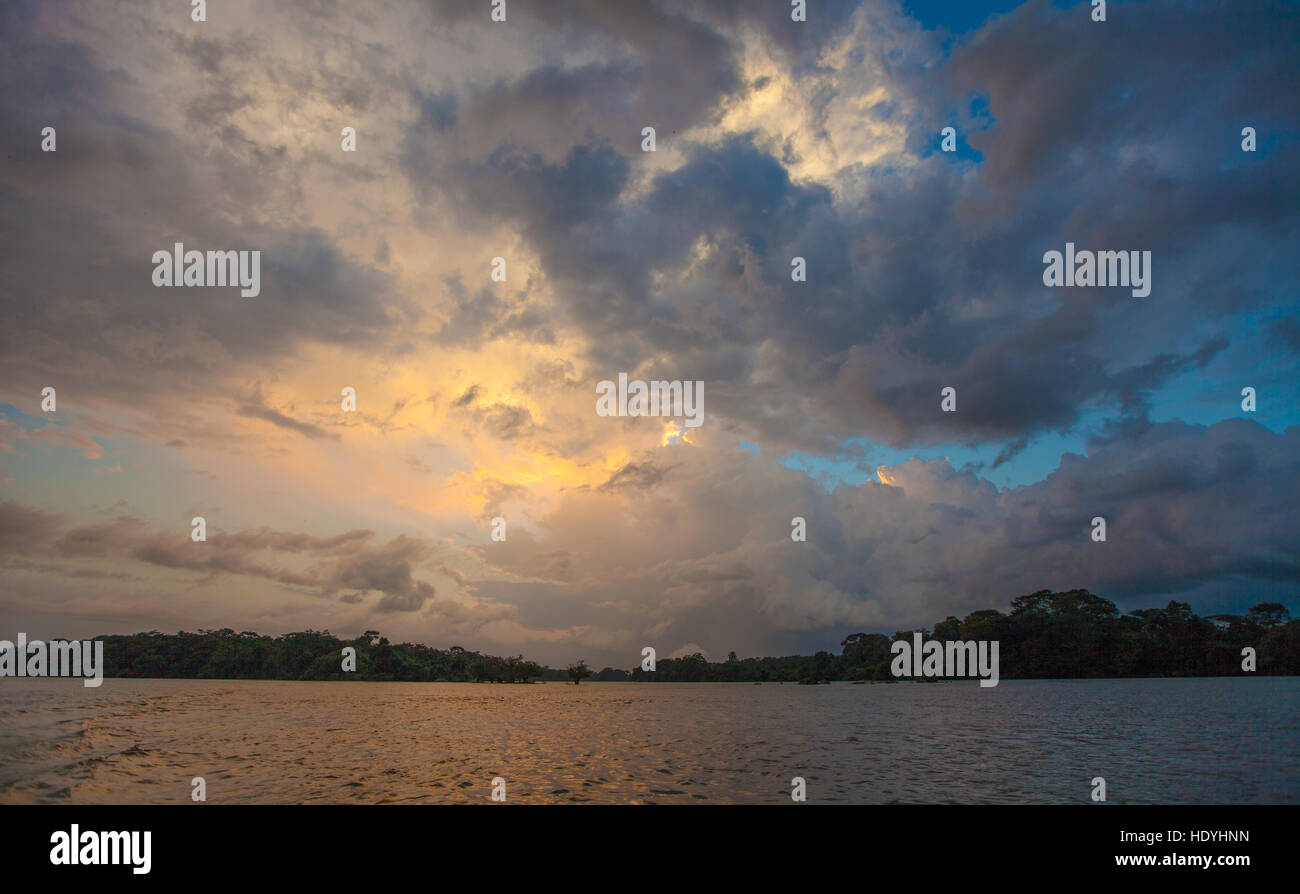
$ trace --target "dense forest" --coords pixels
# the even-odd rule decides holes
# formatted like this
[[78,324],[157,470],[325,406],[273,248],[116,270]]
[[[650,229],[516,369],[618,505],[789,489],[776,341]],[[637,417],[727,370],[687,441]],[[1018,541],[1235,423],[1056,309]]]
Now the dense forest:
[[[890,680],[891,641],[912,638],[913,630],[899,631],[892,635],[854,633],[843,640],[841,655],[819,650],[815,655],[737,659],[733,651],[724,662],[708,662],[701,654],[658,660],[654,672],[608,668],[593,673],[580,661],[566,669],[545,668],[520,656],[500,658],[454,647],[444,651],[417,644],[392,644],[374,630],[347,641],[325,632],[307,631],[275,637],[225,629],[168,635],[155,632],[105,637],[105,676],[248,679],[491,682],[527,682],[533,679],[670,682],[797,682]],[[1259,674],[1300,674],[1300,620],[1291,620],[1281,603],[1260,603],[1243,616],[1222,614],[1198,618],[1186,603],[1171,601],[1164,607],[1121,613],[1114,604],[1083,589],[1057,593],[1045,590],[1013,599],[1009,615],[995,610],[976,611],[962,620],[952,616],[920,632],[925,640],[999,640],[1001,679],[1241,675],[1243,646],[1256,649]],[[356,649],[356,671],[343,671],[342,656],[344,647]]]
[[[325,631],[295,632],[276,637],[249,632],[237,633],[229,628],[171,635],[155,632],[103,637],[105,676],[118,677],[318,680],[493,682],[527,682],[542,676],[544,668],[519,656],[504,658],[482,654],[454,646],[444,651],[412,643],[394,644],[374,630],[351,640],[342,640]],[[356,650],[354,671],[343,670],[343,650],[349,646]]]
[[[1288,611],[1279,603],[1261,603],[1242,616],[1222,614],[1199,618],[1186,603],[1170,601],[1165,608],[1141,609],[1122,615],[1114,604],[1083,589],[1058,593],[1045,590],[1013,599],[1009,615],[995,610],[976,611],[962,620],[951,616],[921,632],[923,640],[998,640],[1001,679],[1241,675],[1243,646],[1257,650],[1257,674],[1300,674],[1300,620],[1288,620]],[[842,680],[892,680],[890,644],[896,639],[912,640],[913,630],[892,635],[854,633],[843,640],[839,656],[822,650],[812,656],[737,659],[733,652],[725,662],[708,662],[700,654],[657,661],[655,671],[606,669],[592,675],[595,680],[804,682]]]

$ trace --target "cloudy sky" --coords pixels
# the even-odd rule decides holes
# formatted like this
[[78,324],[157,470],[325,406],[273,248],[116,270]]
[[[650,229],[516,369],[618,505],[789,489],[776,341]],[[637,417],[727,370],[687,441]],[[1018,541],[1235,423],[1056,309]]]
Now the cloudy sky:
[[[995,606],[1034,589],[1087,587],[1129,609],[1185,599],[1199,612],[1238,611],[1267,598],[1300,610],[1298,225],[1300,221],[1300,16],[1292,3],[1111,2],[1103,24],[1085,3],[808,1],[807,22],[793,22],[785,0],[508,0],[506,22],[491,22],[491,0],[208,0],[206,22],[192,22],[187,2],[7,2],[0,9],[0,303],[0,632],[45,636],[184,629],[382,631],[394,639],[633,667],[643,645],[720,657],[834,650],[849,631],[901,629]],[[194,250],[261,250],[261,290],[154,288],[152,254],[178,242]],[[634,378],[704,381],[704,424],[596,415],[596,382]],[[1044,287],[1044,251],[1080,248],[1151,251],[1152,290]],[[807,518],[807,543],[791,540],[792,517]],[[207,519],[207,542],[190,540],[192,517]],[[1091,541],[1093,517],[1107,519],[1107,543]],[[943,127],[956,128],[957,152],[940,151]],[[956,388],[957,412],[940,410],[942,388]],[[793,257],[806,258],[807,282],[791,281]],[[56,128],[56,152],[42,152],[42,128]],[[356,152],[341,150],[342,128],[356,128]],[[41,411],[44,387],[56,388],[57,411]],[[506,519],[506,541],[490,540],[493,517]],[[356,388],[356,412],[341,409],[342,388]],[[1245,126],[1256,128],[1257,151],[1241,151]],[[506,282],[491,281],[494,257],[506,259]],[[1257,410],[1242,410],[1242,388],[1256,388]],[[656,128],[656,151],[641,150],[645,126]]]

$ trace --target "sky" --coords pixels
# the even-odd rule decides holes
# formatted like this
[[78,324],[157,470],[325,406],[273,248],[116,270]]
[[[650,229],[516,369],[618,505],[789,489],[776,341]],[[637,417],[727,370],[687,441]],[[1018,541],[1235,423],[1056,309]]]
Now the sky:
[[[307,628],[523,655],[548,664],[636,665],[646,644],[662,657],[699,651],[712,658],[836,651],[848,632],[908,630],[1046,589],[1087,588],[1129,610],[1185,600],[1202,615],[1277,601],[1300,613],[1299,252],[1300,20],[1295,3],[1112,2],[1100,23],[1087,3],[810,1],[801,23],[777,0],[508,2],[506,21],[492,22],[489,0],[212,0],[201,23],[179,2],[9,2],[0,8],[0,303],[0,630],[40,637],[225,628],[275,634]],[[261,251],[259,295],[218,287],[156,288],[152,256],[180,242],[188,249]],[[1151,252],[1151,291],[1044,285],[1045,252],[1080,249]],[[597,383],[627,377],[703,383],[703,421],[598,414]]]

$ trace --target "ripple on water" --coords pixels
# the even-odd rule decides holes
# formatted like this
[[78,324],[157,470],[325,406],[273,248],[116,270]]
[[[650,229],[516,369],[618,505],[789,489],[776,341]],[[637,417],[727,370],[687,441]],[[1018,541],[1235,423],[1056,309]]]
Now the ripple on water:
[[509,801],[545,803],[789,802],[790,778],[804,776],[810,801],[868,803],[1069,802],[1088,798],[1091,776],[1106,775],[1109,799],[1126,803],[1300,802],[1294,755],[1300,751],[1300,679],[1231,679],[1212,680],[1005,681],[994,690],[975,685],[778,687],[735,684],[609,684],[516,686],[111,680],[94,690],[55,680],[7,681],[0,694],[0,802],[188,802],[192,777],[207,779],[209,800],[242,803],[486,803],[494,776],[506,778]]

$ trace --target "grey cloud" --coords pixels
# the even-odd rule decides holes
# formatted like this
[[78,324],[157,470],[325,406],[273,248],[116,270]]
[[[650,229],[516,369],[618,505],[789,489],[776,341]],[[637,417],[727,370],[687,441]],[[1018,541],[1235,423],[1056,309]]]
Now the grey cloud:
[[[664,450],[645,463],[673,462],[674,474],[643,487],[637,500],[616,500],[615,493],[576,493],[540,524],[537,535],[513,529],[508,542],[491,546],[492,567],[547,584],[476,582],[476,592],[518,607],[522,622],[541,627],[583,622],[626,632],[629,642],[694,641],[721,654],[733,648],[753,654],[832,647],[848,631],[901,629],[984,608],[1002,608],[1013,595],[1042,588],[1086,587],[1131,609],[1194,593],[1205,610],[1235,609],[1243,599],[1291,599],[1300,593],[1300,553],[1292,542],[1300,511],[1276,485],[1300,472],[1300,428],[1276,435],[1254,422],[1233,420],[1206,427],[1164,422],[1093,445],[1087,456],[1067,454],[1056,471],[1037,484],[1002,490],[941,460],[912,459],[888,470],[889,485],[874,482],[825,492],[807,477],[739,450]],[[1108,542],[1091,541],[1091,519],[1099,514],[1108,520]],[[808,542],[791,542],[791,517],[807,518]]]
[[465,392],[452,403],[452,407],[461,408],[466,407],[474,403],[481,390],[480,385],[474,384],[469,387]]
[[532,433],[536,426],[527,407],[498,404],[494,404],[487,412],[484,418],[485,429],[495,438],[508,441],[524,437]]
[[[950,161],[929,149],[915,165],[861,173],[851,203],[821,184],[793,183],[783,163],[742,133],[686,149],[686,162],[633,194],[635,150],[597,138],[553,158],[502,143],[486,161],[457,166],[463,206],[522,227],[564,303],[565,318],[593,339],[587,362],[597,368],[634,368],[651,356],[674,377],[705,378],[712,397],[709,408],[738,434],[781,447],[831,453],[848,437],[864,436],[894,444],[994,441],[1010,447],[1045,431],[1070,432],[1087,412],[1140,418],[1164,385],[1220,361],[1240,368],[1244,354],[1227,350],[1247,334],[1229,325],[1232,316],[1279,301],[1276,285],[1300,272],[1286,246],[1299,221],[1300,165],[1287,150],[1245,159],[1236,144],[1241,120],[1293,124],[1296,99],[1262,85],[1293,80],[1296,20],[1260,3],[1234,10],[1149,3],[1096,54],[1063,11],[1033,2],[973,35],[942,69],[948,88],[935,93],[909,59],[896,66],[899,93],[938,112],[976,92],[986,92],[993,124],[962,134],[986,159],[980,166]],[[1070,241],[1086,247],[1152,250],[1156,293],[1138,302],[1121,290],[1044,289],[1041,255]],[[1205,330],[1216,322],[1231,334],[1197,337],[1187,318],[1191,301]],[[960,412],[938,412],[939,388],[958,388]],[[809,261],[808,283],[791,283],[788,262],[797,254]],[[931,146],[941,118],[918,122],[915,145]],[[1207,25],[1225,20],[1224,51]],[[702,241],[710,251],[703,262],[691,250]],[[1197,70],[1193,84],[1169,72]]]
[[261,419],[283,428],[300,433],[310,438],[327,438],[338,439],[340,435],[328,431],[316,425],[296,420],[274,409],[258,406],[246,405],[239,408],[238,414],[245,417]]
[[[12,162],[0,178],[6,209],[0,232],[13,254],[0,277],[9,322],[0,338],[6,379],[27,383],[56,373],[83,392],[135,402],[147,391],[201,389],[227,373],[231,361],[284,358],[308,341],[375,346],[395,326],[408,319],[409,309],[386,274],[344,256],[323,230],[269,224],[256,209],[294,196],[298,188],[279,151],[236,133],[224,134],[201,159],[190,152],[189,135],[166,133],[145,119],[137,85],[120,71],[104,70],[95,47],[46,41],[17,13],[9,12],[0,73],[0,145]],[[241,299],[233,290],[170,290],[153,288],[151,255],[179,241],[198,249],[253,249],[262,251],[262,293],[257,299]],[[46,122],[58,124],[59,152],[41,153],[35,135]],[[178,214],[177,209],[203,209],[204,214]],[[216,113],[211,107],[200,114],[207,121]]]
[[432,555],[432,549],[426,542],[403,535],[380,547],[363,549],[339,561],[328,573],[325,584],[330,589],[343,587],[361,592],[374,590],[383,594],[376,606],[379,612],[409,612],[418,610],[435,595],[435,588],[427,582],[415,579],[412,574],[414,567]]
[[61,520],[58,516],[11,501],[2,501],[0,505],[0,550],[6,553],[23,554],[44,546],[55,536],[62,526]]
[[658,466],[652,462],[630,462],[619,468],[606,482],[601,485],[599,489],[614,491],[622,489],[645,490],[657,486],[669,472],[668,468]]
[[[262,529],[227,532],[209,527],[207,542],[191,542],[187,524],[172,533],[157,532],[141,519],[125,515],[109,521],[69,527],[60,518],[14,503],[0,503],[0,553],[19,555],[30,553],[65,561],[88,556],[115,562],[137,562],[158,567],[216,575],[246,576],[331,596],[344,589],[354,596],[373,591],[380,594],[376,612],[409,612],[418,610],[437,593],[432,584],[415,577],[415,571],[435,556],[437,548],[422,539],[401,535],[381,544],[374,544],[375,532],[361,528],[326,537],[299,532]],[[308,557],[308,565],[301,571],[269,564],[261,559],[296,556]],[[72,569],[72,576],[85,576],[80,570]]]

